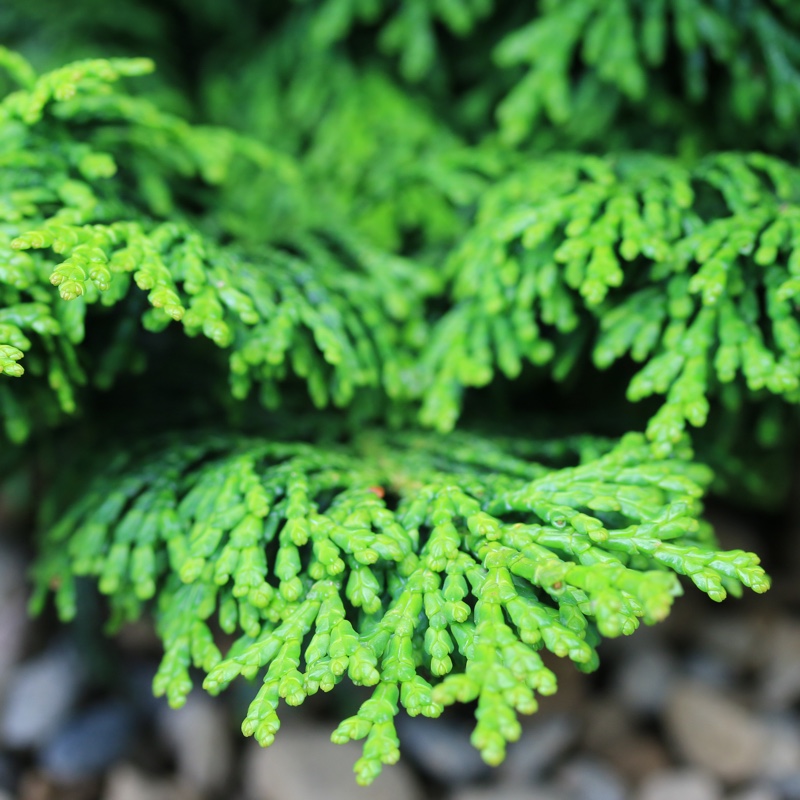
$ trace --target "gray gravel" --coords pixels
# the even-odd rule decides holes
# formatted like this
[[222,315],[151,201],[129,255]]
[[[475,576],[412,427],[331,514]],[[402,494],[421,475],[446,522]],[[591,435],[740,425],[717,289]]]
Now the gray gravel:
[[625,784],[616,771],[609,765],[596,759],[588,757],[578,757],[566,763],[559,771],[555,779],[555,786],[567,796],[576,800],[626,800],[629,793]]
[[75,647],[67,643],[59,643],[52,646],[36,657],[19,664],[10,675],[6,687],[5,700],[0,716],[0,740],[7,748],[18,749],[42,746],[67,719],[76,703],[83,680],[83,671],[80,657]]
[[650,648],[643,648],[636,651],[622,661],[614,677],[614,693],[622,705],[636,714],[657,714],[663,710],[677,672],[676,659],[662,645],[656,645]]
[[177,773],[184,783],[202,793],[223,792],[228,785],[234,764],[234,738],[235,730],[231,723],[225,705],[196,689],[190,695],[185,706],[178,710],[163,707],[157,716],[157,728],[175,757]]
[[687,763],[705,770],[725,781],[733,783],[753,777],[758,774],[765,757],[768,740],[766,728],[756,715],[752,714],[739,703],[706,683],[680,682],[673,690],[666,705],[664,718],[669,736],[676,750]]
[[418,782],[407,763],[402,762],[384,771],[369,787],[361,788],[355,785],[352,770],[354,762],[361,756],[361,747],[354,743],[338,746],[330,743],[331,728],[317,723],[295,721],[282,728],[273,745],[265,749],[250,741],[246,749],[242,768],[245,800],[309,800],[321,798],[328,800],[369,800],[373,799],[414,800],[422,795]]
[[728,800],[781,800],[781,795],[775,787],[769,785],[759,784],[747,787],[728,796]]
[[28,625],[28,618],[26,608],[25,563],[21,556],[0,544],[0,701],[6,695],[8,684],[14,672],[14,666],[22,659]]
[[397,719],[397,729],[402,751],[424,774],[442,783],[453,785],[473,782],[489,775],[490,769],[482,760],[479,754],[470,744],[471,725],[465,721],[460,724],[446,715],[435,719],[429,719],[421,716],[413,717],[402,715]]
[[49,776],[59,781],[66,782],[74,781],[100,774],[125,755],[135,735],[135,716],[127,705],[117,700],[100,704],[76,714],[50,739],[40,751],[38,760],[41,770]]
[[466,787],[447,795],[447,800],[570,800],[570,798],[551,789],[534,786],[530,787],[508,786],[502,786],[495,788]]
[[530,785],[540,780],[542,775],[555,764],[560,762],[564,754],[577,743],[579,734],[579,724],[575,715],[563,713],[552,715],[536,715],[527,721],[519,741],[509,746],[506,761],[497,768],[497,777],[504,783]]
[[182,785],[175,778],[156,778],[143,774],[139,769],[123,764],[110,771],[101,800],[201,800],[202,795],[187,787]]
[[765,709],[783,709],[795,703],[800,697],[800,621],[782,619],[776,624],[771,626],[765,638],[764,651],[766,662],[761,673],[758,699]]
[[636,800],[722,800],[722,789],[721,782],[705,771],[690,768],[667,770],[653,774],[644,781],[636,796]]

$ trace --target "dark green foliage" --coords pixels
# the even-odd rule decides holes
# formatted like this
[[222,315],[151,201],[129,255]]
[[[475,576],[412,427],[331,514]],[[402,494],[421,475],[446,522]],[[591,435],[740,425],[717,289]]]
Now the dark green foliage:
[[800,175],[793,132],[800,115],[800,16],[792,3],[712,0],[545,0],[527,5],[503,0],[246,0],[75,2],[59,16],[45,0],[11,0],[0,13],[0,67],[0,411],[5,437],[2,473],[34,464],[47,485],[41,503],[36,608],[53,592],[62,618],[77,614],[76,579],[92,579],[107,598],[114,626],[151,612],[166,649],[154,690],[180,706],[197,667],[214,693],[239,676],[264,680],[242,727],[266,746],[279,730],[278,708],[347,680],[374,688],[370,699],[335,731],[333,741],[366,740],[356,777],[365,784],[399,756],[393,719],[399,710],[436,717],[451,703],[477,701],[476,748],[494,765],[519,733],[518,717],[557,686],[537,651],[544,648],[588,671],[597,667],[597,644],[665,618],[684,578],[716,600],[769,586],[754,554],[719,549],[699,503],[719,467],[715,488],[772,502],[794,437],[800,388]]

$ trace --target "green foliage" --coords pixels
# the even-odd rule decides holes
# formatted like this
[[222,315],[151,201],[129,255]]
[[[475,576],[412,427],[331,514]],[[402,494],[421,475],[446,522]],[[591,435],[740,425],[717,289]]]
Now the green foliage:
[[263,681],[242,727],[266,746],[278,733],[280,700],[294,706],[347,680],[372,688],[372,696],[334,731],[333,741],[366,740],[356,777],[367,784],[400,753],[393,718],[399,710],[436,717],[453,702],[477,703],[474,744],[492,765],[519,734],[518,714],[536,711],[536,696],[557,689],[541,649],[594,670],[600,641],[664,619],[683,584],[692,583],[715,600],[770,585],[754,554],[720,549],[702,516],[701,495],[711,486],[730,495],[771,502],[783,484],[800,401],[800,183],[793,132],[800,112],[800,14],[786,0],[545,0],[529,5],[502,0],[253,0],[77,1],[57,17],[46,0],[9,0],[0,13],[0,58],[0,414],[5,437],[0,478],[27,465],[43,478],[34,606],[41,608],[51,592],[63,619],[79,613],[77,581],[92,580],[107,597],[113,626],[152,613],[165,650],[154,688],[179,706],[192,687],[192,667],[215,693],[240,676]]
[[659,393],[667,399],[648,425],[648,435],[664,453],[681,438],[686,421],[697,427],[706,424],[710,394],[724,390],[726,402],[739,408],[748,392],[767,391],[797,403],[800,371],[800,326],[794,309],[800,282],[800,205],[800,173],[785,162],[761,154],[728,154],[711,155],[689,170],[675,160],[638,154],[601,157],[570,155],[547,156],[492,187],[483,197],[474,227],[450,256],[454,305],[438,325],[423,359],[426,393],[422,421],[447,431],[454,424],[463,387],[489,384],[497,366],[509,379],[519,376],[524,361],[550,365],[554,377],[562,380],[578,361],[582,351],[590,350],[595,366],[603,370],[625,355],[644,365],[627,386],[631,402]]
[[[576,466],[554,469],[509,453],[509,447],[463,434],[446,438],[420,434],[387,437],[368,433],[350,449],[214,437],[148,448],[141,458],[101,459],[94,475],[82,470],[80,498],[65,509],[55,505],[42,559],[37,566],[38,606],[54,585],[60,614],[69,620],[76,609],[74,576],[93,576],[109,600],[116,623],[137,618],[151,599],[166,648],[154,689],[180,707],[191,687],[190,664],[206,673],[204,688],[217,693],[239,675],[252,679],[267,669],[242,729],[266,746],[279,729],[278,704],[300,705],[309,694],[330,690],[346,676],[355,684],[375,687],[371,698],[334,732],[334,742],[366,738],[364,756],[355,764],[359,782],[368,783],[398,755],[393,719],[401,705],[412,715],[438,716],[447,704],[477,700],[478,723],[471,739],[488,763],[498,764],[521,730],[515,714],[536,711],[535,693],[553,694],[557,682],[536,651],[544,648],[590,671],[598,665],[596,646],[603,636],[618,636],[663,619],[680,589],[675,573],[684,575],[716,601],[747,586],[761,593],[770,585],[752,553],[717,551],[708,526],[698,522],[700,496],[711,475],[683,447],[669,462],[654,457],[643,436],[631,434],[604,455],[584,457]],[[213,633],[214,620],[227,634],[240,634],[225,654],[219,651]],[[74,497],[74,477],[62,492]]]
[[[188,336],[202,335],[230,351],[231,387],[235,397],[244,397],[256,381],[267,407],[279,404],[277,383],[290,370],[306,380],[316,406],[350,404],[357,389],[382,386],[392,398],[404,395],[402,373],[411,357],[405,352],[424,336],[421,299],[439,284],[435,275],[339,230],[326,241],[309,231],[297,233],[292,252],[262,244],[256,249],[222,248],[176,208],[180,177],[199,177],[212,184],[226,181],[228,162],[239,156],[271,172],[275,161],[292,180],[295,176],[291,162],[272,156],[264,147],[222,129],[193,128],[143,102],[111,90],[108,83],[123,73],[137,74],[151,65],[144,62],[81,62],[35,80],[29,89],[10,94],[0,107],[6,121],[3,180],[9,201],[4,242],[15,252],[0,273],[0,291],[5,307],[0,313],[0,371],[18,378],[29,360],[35,376],[45,374],[63,412],[73,413],[77,408],[76,388],[90,381],[108,387],[119,367],[119,350],[131,349],[131,342],[116,341],[114,354],[102,353],[91,364],[80,364],[75,347],[84,341],[87,309],[96,304],[108,307],[124,303],[136,288],[146,292],[151,307],[141,315],[145,329],[156,332],[179,320]],[[68,138],[56,151],[39,131],[46,103],[53,101],[52,114],[70,131],[79,125],[85,141]],[[127,203],[108,184],[123,160],[144,193],[144,203]],[[5,417],[6,430],[14,440],[24,439],[33,425],[24,407]],[[127,153],[131,140],[140,144],[136,162]],[[34,252],[46,249],[56,254],[55,262]],[[0,387],[10,407],[10,387]],[[173,216],[169,222],[159,222],[155,214]],[[63,304],[47,285],[57,285]]]
[[[429,104],[404,92],[382,69],[356,66],[344,58],[316,52],[297,64],[297,40],[306,41],[311,34],[292,25],[279,35],[273,48],[247,56],[234,73],[214,70],[204,88],[210,115],[221,124],[233,119],[238,128],[249,133],[257,132],[273,145],[302,161],[303,177],[324,213],[347,214],[347,223],[380,247],[398,251],[414,235],[430,247],[448,243],[464,232],[469,216],[464,212],[476,202],[491,179],[502,171],[508,156],[495,149],[470,147],[435,115]],[[261,219],[276,187],[262,184],[242,194],[239,182],[232,182],[231,211],[224,218],[225,226],[241,237],[252,237],[256,215]]]
[[[541,14],[505,37],[498,45],[494,56],[501,67],[523,67],[526,71],[497,109],[501,132],[508,141],[518,142],[526,138],[540,114],[583,141],[606,134],[611,119],[628,103],[645,104],[656,125],[670,127],[670,117],[692,113],[693,107],[710,102],[721,109],[727,124],[734,119],[740,128],[758,119],[788,134],[800,115],[800,40],[797,11],[789,2],[764,3],[718,0],[545,0]],[[711,72],[722,65],[725,78],[712,86]],[[676,97],[664,84],[679,79],[681,93]],[[768,141],[781,140],[781,134],[760,134]]]

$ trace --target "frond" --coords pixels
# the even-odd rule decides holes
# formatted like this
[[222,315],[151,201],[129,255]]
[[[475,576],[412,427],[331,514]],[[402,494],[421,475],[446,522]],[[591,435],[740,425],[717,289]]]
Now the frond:
[[642,154],[605,157],[558,155],[542,159],[497,185],[483,200],[476,225],[450,259],[455,305],[437,325],[422,363],[425,398],[423,421],[446,431],[455,423],[464,387],[487,385],[498,369],[511,378],[518,376],[523,363],[548,364],[557,379],[579,362],[581,350],[590,349],[595,366],[603,369],[627,355],[643,365],[627,389],[632,402],[653,395],[665,395],[665,403],[649,424],[648,435],[664,452],[682,436],[686,422],[699,427],[707,420],[709,398],[726,388],[740,396],[766,391],[796,403],[800,368],[800,330],[794,309],[800,265],[795,248],[800,192],[800,173],[783,161],[762,154],[711,155],[691,170],[674,160]]
[[[745,586],[764,592],[769,583],[753,554],[718,551],[707,526],[699,521],[701,494],[711,475],[683,446],[670,460],[655,459],[643,436],[631,434],[601,455],[559,469],[512,455],[492,441],[465,434],[386,436],[375,431],[345,448],[221,436],[142,447],[143,455],[100,459],[97,471],[72,470],[60,496],[80,498],[64,507],[52,503],[37,569],[37,606],[54,586],[60,615],[68,619],[75,613],[75,578],[89,575],[108,596],[116,622],[136,618],[151,601],[165,652],[153,688],[179,707],[191,688],[190,665],[206,672],[205,688],[216,693],[240,675],[264,680],[243,724],[243,731],[268,746],[279,729],[278,704],[300,705],[308,695],[333,689],[346,675],[353,683],[375,687],[371,698],[333,733],[335,742],[366,738],[364,755],[355,766],[359,782],[368,783],[399,755],[393,719],[401,705],[411,714],[438,716],[449,703],[479,701],[473,742],[489,764],[502,760],[506,743],[520,736],[516,714],[536,711],[535,695],[555,692],[556,680],[537,652],[544,648],[588,671],[597,667],[596,646],[602,637],[624,635],[665,618],[680,587],[675,574],[683,575],[717,601]],[[219,649],[215,626],[239,637],[226,653]],[[543,451],[569,453],[569,448],[544,446]]]

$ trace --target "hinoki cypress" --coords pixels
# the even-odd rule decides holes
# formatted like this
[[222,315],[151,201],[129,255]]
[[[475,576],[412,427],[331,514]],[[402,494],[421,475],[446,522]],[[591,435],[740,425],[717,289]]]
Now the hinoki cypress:
[[[477,703],[473,742],[488,763],[498,764],[539,695],[556,692],[556,679],[539,654],[544,649],[588,672],[598,666],[598,644],[663,619],[683,587],[692,584],[715,600],[770,586],[755,554],[719,549],[700,502],[709,490],[776,503],[797,427],[794,407],[800,397],[800,178],[795,131],[800,117],[800,11],[786,0],[549,0],[528,4],[490,0],[300,0],[280,2],[76,2],[58,18],[45,0],[11,0],[1,19],[0,67],[0,404],[2,477],[35,469],[40,481],[34,609],[54,598],[62,619],[80,613],[76,581],[89,580],[107,597],[111,627],[152,614],[165,651],[153,688],[179,707],[191,689],[193,667],[212,693],[241,678],[262,682],[242,726],[265,746],[277,735],[283,708],[346,681],[373,688],[369,699],[333,732],[333,741],[365,740],[356,780],[366,784],[399,756],[396,713],[438,716],[451,703]],[[176,46],[176,19],[188,21]]]

